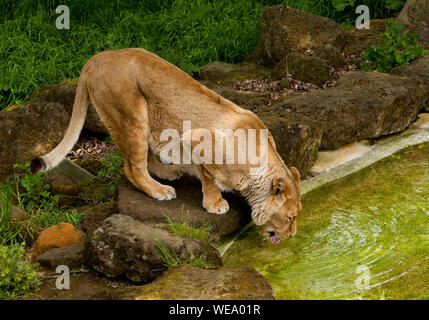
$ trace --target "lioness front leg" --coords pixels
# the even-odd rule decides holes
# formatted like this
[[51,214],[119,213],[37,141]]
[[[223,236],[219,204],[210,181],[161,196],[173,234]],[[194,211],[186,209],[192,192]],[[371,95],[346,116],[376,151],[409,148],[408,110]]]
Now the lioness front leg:
[[221,191],[215,182],[215,179],[206,171],[202,165],[196,165],[202,184],[203,198],[203,207],[210,213],[223,214],[229,211],[229,205],[227,201],[222,197]]

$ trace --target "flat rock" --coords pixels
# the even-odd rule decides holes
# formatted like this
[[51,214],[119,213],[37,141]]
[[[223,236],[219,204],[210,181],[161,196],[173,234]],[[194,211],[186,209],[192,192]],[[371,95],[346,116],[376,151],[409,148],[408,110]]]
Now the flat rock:
[[219,84],[219,83],[226,84],[239,80],[257,78],[270,78],[271,75],[270,70],[260,65],[252,63],[233,64],[222,62],[217,61],[201,67],[199,76],[199,80],[209,80]]
[[299,121],[311,126],[321,127],[323,132],[320,149],[336,149],[344,145],[361,140],[374,138],[403,131],[416,119],[419,112],[429,99],[429,92],[428,83],[417,77],[404,77],[374,72],[364,72],[360,71],[350,73],[341,78],[334,87],[326,90],[314,91],[307,94],[290,98],[281,98],[266,109],[277,117],[286,119],[295,117]]
[[151,299],[160,300],[224,300],[274,300],[273,291],[267,280],[253,269],[248,267],[224,267],[214,270],[201,269],[190,266],[180,266],[169,270],[156,280],[149,284],[141,286],[128,287],[112,291],[112,299],[141,300]]
[[80,270],[84,264],[83,253],[84,247],[83,243],[82,243],[60,248],[55,248],[47,251],[40,255],[35,261],[39,263],[43,266],[51,270],[55,270],[59,265],[63,265],[67,266],[71,270]]
[[269,101],[269,97],[266,94],[262,93],[245,91],[237,90],[228,86],[220,85],[210,81],[201,81],[202,85],[203,84],[223,97],[243,108],[249,109],[258,108],[256,107],[267,105]]
[[85,241],[84,257],[88,265],[109,277],[115,277],[125,276],[133,282],[147,282],[151,281],[167,269],[166,261],[167,255],[161,256],[166,252],[174,259],[181,261],[188,261],[192,259],[204,258],[207,263],[218,266],[222,264],[219,252],[210,245],[201,241],[190,238],[184,238],[173,235],[166,231],[136,220],[128,216],[115,214],[104,220],[96,229],[87,233]]
[[118,208],[120,214],[130,216],[139,221],[147,223],[155,224],[162,228],[168,216],[173,221],[186,221],[195,227],[200,227],[209,223],[211,230],[208,241],[217,241],[222,237],[235,231],[245,224],[250,221],[250,209],[244,199],[233,194],[229,193],[224,194],[224,198],[229,202],[230,209],[226,214],[220,215],[208,213],[202,206],[202,197],[201,182],[195,178],[184,176],[178,180],[171,182],[163,182],[176,188],[177,199],[166,201],[159,201],[149,197],[141,191],[136,188],[129,182],[125,178],[118,183]]

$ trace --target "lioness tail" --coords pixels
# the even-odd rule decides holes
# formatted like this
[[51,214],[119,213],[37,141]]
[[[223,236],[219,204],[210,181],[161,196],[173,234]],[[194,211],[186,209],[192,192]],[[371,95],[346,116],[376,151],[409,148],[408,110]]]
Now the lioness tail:
[[58,165],[73,147],[77,141],[84,124],[88,107],[88,92],[83,71],[78,82],[74,104],[70,122],[65,135],[59,145],[56,146],[52,151],[47,154],[32,160],[30,167],[31,171],[35,173],[48,170]]

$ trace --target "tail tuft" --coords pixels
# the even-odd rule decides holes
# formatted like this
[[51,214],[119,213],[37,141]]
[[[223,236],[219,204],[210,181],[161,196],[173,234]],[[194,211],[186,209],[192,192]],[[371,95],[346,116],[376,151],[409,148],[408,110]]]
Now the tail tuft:
[[30,169],[33,174],[36,173],[43,171],[45,171],[46,167],[46,163],[45,162],[42,158],[39,157],[32,160],[30,165]]

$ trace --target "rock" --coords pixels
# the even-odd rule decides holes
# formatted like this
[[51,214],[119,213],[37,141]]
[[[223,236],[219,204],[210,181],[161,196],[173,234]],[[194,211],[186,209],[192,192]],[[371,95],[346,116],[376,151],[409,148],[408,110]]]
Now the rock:
[[[25,221],[26,219],[26,215],[24,211],[18,207],[12,205],[11,208],[11,215],[13,220],[16,221]],[[1,202],[0,205],[1,207]]]
[[57,170],[56,170],[50,174],[49,175],[46,180],[46,181],[51,187],[51,193],[54,194],[61,194],[71,196],[77,196],[79,193],[79,186],[69,177],[63,173]]
[[218,85],[211,82],[204,82],[202,83],[225,98],[238,105],[243,108],[250,109],[268,104],[269,98],[264,94],[259,93],[255,92],[243,91],[237,90],[226,86]]
[[[18,207],[14,206],[15,205],[10,205],[10,213],[13,221],[17,222],[26,220],[26,215],[24,211]],[[5,205],[0,199],[0,209],[5,207]]]
[[172,259],[177,259],[181,261],[204,257],[207,263],[217,266],[222,264],[219,252],[208,244],[195,239],[178,237],[173,235],[166,231],[136,220],[128,216],[115,214],[106,219],[95,229],[87,235],[85,242],[84,258],[90,266],[110,277],[125,276],[133,282],[149,282],[162,273],[167,267],[165,260],[166,256],[162,257],[162,252],[168,252]]
[[262,66],[251,63],[233,64],[226,63],[217,61],[202,67],[201,66],[199,80],[209,80],[218,84],[220,83],[227,84],[239,80],[257,78],[261,78],[263,79],[270,78],[270,70]]
[[391,70],[390,73],[398,75],[414,77],[413,76],[421,77],[427,83],[429,83],[429,54],[426,54],[426,55],[420,58],[415,60],[408,64],[400,67],[397,67]]
[[86,201],[79,196],[72,196],[64,195],[60,195],[58,201],[58,206],[59,208],[70,207],[80,207],[85,205],[86,203]]
[[345,39],[346,43],[343,49],[344,57],[353,54],[360,54],[364,50],[366,50],[369,46],[373,45],[377,46],[382,43],[380,36],[385,30],[385,20],[370,20],[370,29],[360,29],[354,28],[346,33]]
[[[65,109],[67,113],[71,116],[72,111],[76,92],[77,82],[69,82],[71,81],[57,84],[52,84],[42,87],[38,91],[34,92],[30,99],[30,103],[37,105],[43,105],[49,102],[55,103],[61,105]],[[101,120],[91,102],[89,105],[85,123],[85,128],[91,131],[101,133],[108,134],[108,131]]]
[[101,222],[113,214],[118,213],[117,204],[114,200],[113,202],[108,202],[99,204],[89,209],[85,215],[82,220],[81,226],[84,231],[87,232],[94,229],[98,227]]
[[[314,56],[309,56],[299,53],[290,53],[286,59],[286,66],[287,70],[292,76],[295,79],[314,84],[321,86],[331,78],[331,73],[327,61]],[[278,68],[278,65],[275,66]]]
[[141,300],[205,300],[274,300],[273,291],[266,279],[253,269],[248,267],[224,267],[214,270],[201,269],[190,266],[182,266],[171,268],[160,277],[151,283],[146,285],[129,287],[119,289],[112,292],[112,299]]
[[396,22],[400,23],[406,26],[412,32],[418,33],[422,41],[429,42],[429,0],[407,0],[402,10],[396,20]]
[[51,249],[41,254],[35,261],[39,263],[43,266],[49,269],[54,270],[60,265],[65,265],[71,270],[80,270],[84,264],[83,253],[84,246],[83,243],[75,244],[75,245],[58,248]]
[[281,89],[288,89],[292,88],[292,84],[291,81],[286,78],[279,80],[278,88],[279,87]]
[[[429,54],[426,54],[425,56],[415,60],[407,65],[395,68],[390,71],[390,73],[398,75],[407,76],[414,77],[412,76],[420,77],[424,82],[429,83]],[[429,113],[429,100],[428,100],[422,110]]]
[[4,110],[0,111],[0,178],[13,173],[13,165],[16,163],[23,163],[52,150],[62,139],[68,126],[70,118],[62,106],[56,103],[46,103],[38,105],[33,105],[29,102],[25,106],[8,111]]
[[33,253],[33,260],[39,256],[43,253],[51,249],[56,248],[60,248],[73,245],[78,244],[82,242],[84,238],[84,234],[80,231],[75,228],[72,224],[61,222],[42,231],[34,244]]
[[403,131],[415,120],[418,113],[429,98],[429,92],[428,83],[416,77],[412,78],[373,72],[364,72],[360,71],[347,74],[337,82],[336,86],[330,89],[311,92],[307,94],[290,98],[281,98],[266,109],[279,117],[286,119],[293,117],[311,126],[321,127],[323,132],[320,149],[336,149],[346,144],[365,139],[374,138]]
[[267,67],[273,67],[291,52],[302,52],[311,51],[318,47],[327,44],[331,44],[339,49],[343,48],[345,35],[340,25],[330,19],[294,9],[285,5],[277,5],[264,7],[261,12],[260,23],[261,32],[259,44],[246,60],[250,62],[263,65]]
[[345,64],[345,60],[340,50],[331,44],[326,44],[315,49],[314,56],[323,60],[327,61],[329,65],[335,68],[339,68]]
[[90,159],[77,159],[76,158],[75,163],[89,172],[96,176],[100,170],[107,168],[106,167],[100,160]]
[[316,161],[318,152],[321,142],[323,130],[320,126],[315,125],[310,121],[298,116],[291,115],[287,117],[280,117],[275,114],[264,112],[256,113],[269,129],[272,134],[276,144],[276,148],[285,163],[289,167],[293,166],[298,169],[302,177],[306,176],[308,171]]
[[237,230],[251,220],[250,213],[250,209],[244,199],[233,194],[229,193],[224,194],[224,198],[229,202],[230,209],[226,214],[220,215],[208,213],[202,206],[202,199],[201,182],[194,178],[184,176],[178,180],[167,183],[176,189],[177,199],[166,201],[160,201],[151,198],[136,188],[130,183],[125,178],[118,183],[118,208],[120,214],[130,216],[137,220],[147,223],[155,224],[161,228],[164,226],[167,217],[174,221],[181,221],[186,220],[192,225],[197,228],[210,223],[210,230],[209,241],[218,241],[223,237]]

